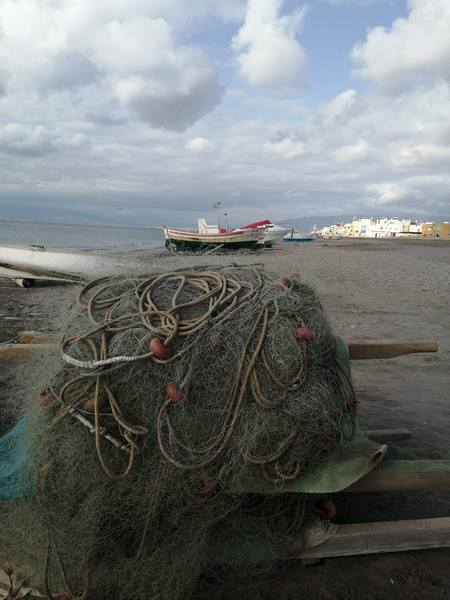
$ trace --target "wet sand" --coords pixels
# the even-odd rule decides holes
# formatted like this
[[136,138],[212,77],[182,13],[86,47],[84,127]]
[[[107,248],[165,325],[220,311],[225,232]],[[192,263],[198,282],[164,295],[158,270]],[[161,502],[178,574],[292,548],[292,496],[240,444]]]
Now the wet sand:
[[[417,240],[340,240],[283,246],[260,254],[257,259],[284,274],[295,271],[317,288],[335,332],[349,339],[436,340],[439,344],[438,354],[417,354],[384,361],[361,361],[353,363],[352,370],[359,403],[359,417],[363,427],[372,429],[401,427],[411,429],[411,440],[390,444],[388,456],[392,458],[450,458],[450,309],[450,241]],[[276,579],[265,582],[261,589],[241,598],[265,600],[304,598],[322,600],[338,600],[433,599],[450,597],[450,549],[399,554],[326,560],[319,566],[304,568],[296,563]],[[341,496],[337,500],[339,522],[350,522],[417,518],[432,516],[450,516],[450,493],[407,493],[401,494],[365,494]],[[25,289],[15,287],[9,280],[0,279],[0,342],[10,342],[23,329],[48,330],[56,300],[67,301],[75,292],[74,287],[54,285]],[[12,365],[0,364],[0,383],[3,395],[11,393]],[[47,301],[51,295],[51,309]]]

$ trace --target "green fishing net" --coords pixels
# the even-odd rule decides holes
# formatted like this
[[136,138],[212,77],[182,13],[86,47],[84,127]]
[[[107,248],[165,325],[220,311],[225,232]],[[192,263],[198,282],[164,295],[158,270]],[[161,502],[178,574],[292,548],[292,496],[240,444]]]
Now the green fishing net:
[[[280,557],[298,556],[307,541],[309,525],[318,520],[313,504],[300,494],[278,494],[283,486],[322,465],[354,435],[354,403],[348,378],[336,359],[336,343],[315,291],[296,276],[280,280],[256,266],[215,266],[133,277],[103,278],[85,286],[67,320],[59,348],[43,361],[30,388],[39,397],[29,408],[20,435],[30,458],[22,477],[32,476],[32,494],[1,503],[0,559],[23,563],[46,595],[74,598],[132,600],[184,600],[199,594],[207,582],[217,584],[232,567],[224,568],[223,549],[231,539],[234,546],[227,560],[242,574],[255,567],[250,545],[264,545],[264,568],[268,568]],[[256,493],[263,481],[271,492],[263,496]]]

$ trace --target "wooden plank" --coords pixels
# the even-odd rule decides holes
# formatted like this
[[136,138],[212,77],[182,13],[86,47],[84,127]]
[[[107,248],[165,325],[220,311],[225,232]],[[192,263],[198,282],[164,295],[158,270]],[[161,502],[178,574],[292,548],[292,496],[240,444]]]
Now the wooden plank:
[[392,429],[386,429],[368,430],[364,432],[367,437],[372,440],[381,443],[385,443],[391,441],[401,441],[405,440],[410,439],[411,433],[408,429],[404,428],[394,428]]
[[33,352],[54,347],[54,344],[19,344],[0,344],[0,361],[21,361],[26,359],[32,356]]
[[355,360],[380,359],[386,359],[412,353],[431,352],[437,352],[438,348],[438,344],[433,341],[416,341],[404,342],[379,340],[381,341],[349,341],[348,344],[350,359]]
[[21,344],[35,344],[52,343],[56,342],[56,335],[51,333],[46,333],[38,331],[30,330],[26,330],[19,333],[18,340]]
[[450,517],[382,522],[376,523],[340,525],[335,536],[326,542],[316,547],[304,550],[298,558],[305,559],[373,554],[388,552],[393,552],[450,547]]
[[425,490],[436,491],[450,491],[450,460],[386,460],[364,477],[347,488],[344,492],[369,492],[374,491],[378,492],[389,491],[421,491]]

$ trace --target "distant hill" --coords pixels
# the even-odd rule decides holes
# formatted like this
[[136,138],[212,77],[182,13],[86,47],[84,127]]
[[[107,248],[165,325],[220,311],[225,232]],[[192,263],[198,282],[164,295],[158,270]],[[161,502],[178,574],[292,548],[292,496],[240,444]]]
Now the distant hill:
[[329,216],[319,216],[296,218],[289,219],[279,223],[279,224],[290,228],[294,227],[294,229],[302,231],[310,231],[315,225],[319,228],[339,222],[349,222],[353,220],[353,215],[349,216],[341,215],[340,216],[333,215]]

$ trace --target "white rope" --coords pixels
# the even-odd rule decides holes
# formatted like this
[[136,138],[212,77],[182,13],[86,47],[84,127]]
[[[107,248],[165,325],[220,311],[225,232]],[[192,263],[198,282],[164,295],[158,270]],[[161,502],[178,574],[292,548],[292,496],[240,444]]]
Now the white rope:
[[123,363],[129,363],[141,360],[148,357],[148,355],[140,356],[118,356],[96,361],[92,360],[88,361],[82,361],[72,357],[69,355],[63,352],[62,357],[64,361],[73,366],[86,369],[94,369],[98,367],[114,364]]

